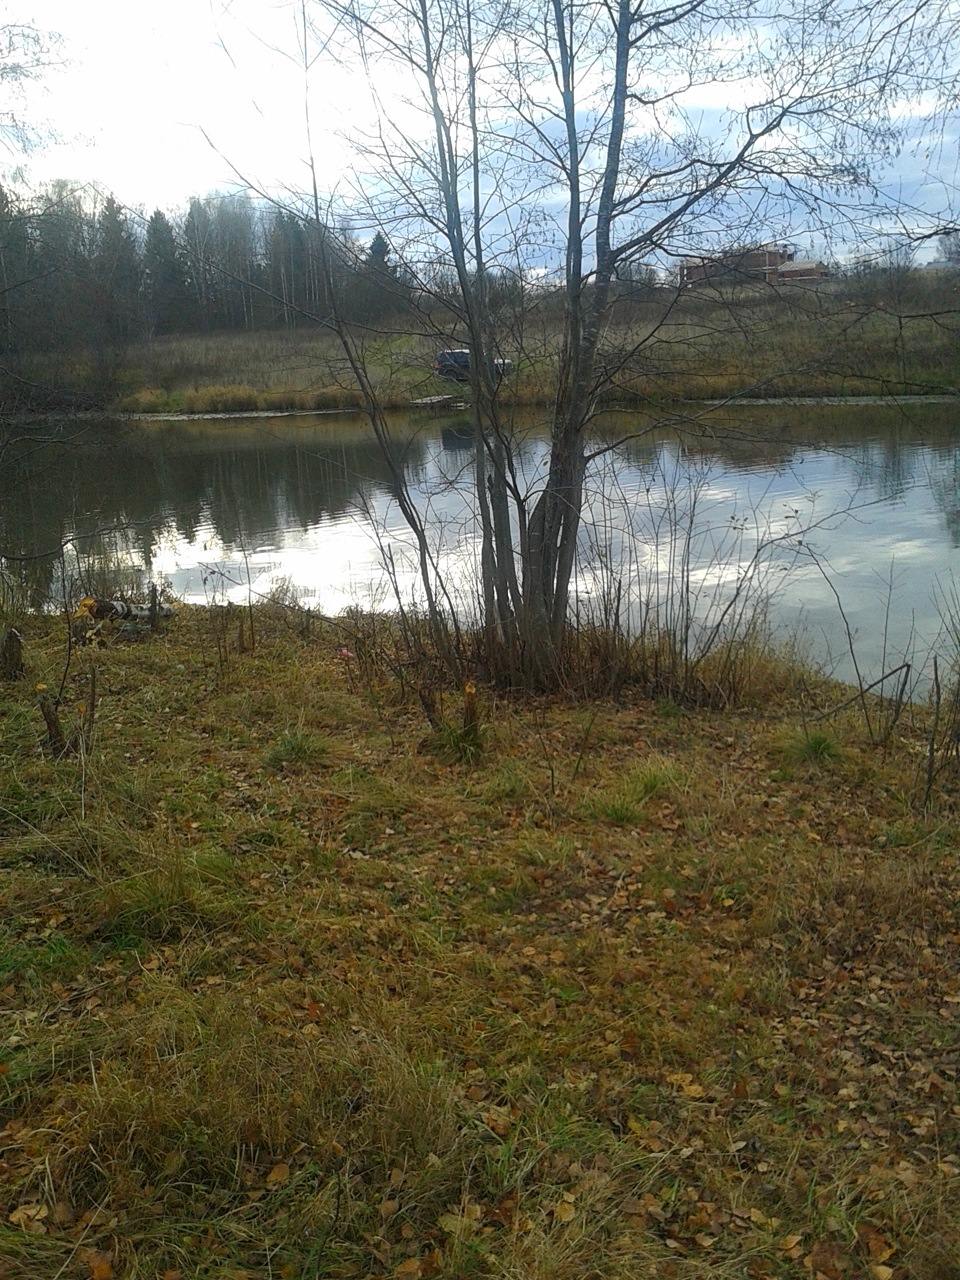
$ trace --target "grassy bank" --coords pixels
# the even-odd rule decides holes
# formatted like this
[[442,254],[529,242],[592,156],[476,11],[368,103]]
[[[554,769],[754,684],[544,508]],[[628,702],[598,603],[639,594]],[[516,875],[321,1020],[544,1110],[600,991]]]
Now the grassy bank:
[[[614,312],[604,342],[605,360],[618,370],[606,395],[611,402],[746,396],[917,394],[958,390],[956,297],[943,282],[920,282],[932,296],[910,298],[908,317],[883,297],[863,297],[835,285],[777,293],[752,286],[726,292],[691,292],[678,299],[653,297],[643,304],[620,305]],[[348,367],[332,335],[298,333],[220,336],[204,339],[170,339],[128,352],[125,378],[135,386],[118,403],[127,410],[188,412],[356,407],[360,402]],[[443,339],[436,334],[401,332],[361,339],[367,365],[386,408],[404,408],[413,399],[456,389],[432,374],[432,360]],[[506,402],[518,406],[552,404],[561,345],[557,317],[535,308],[525,318],[519,347],[508,325],[500,336],[502,350],[515,361],[515,371],[502,389]],[[936,289],[949,294],[943,311]]]
[[[615,377],[604,395],[611,402],[738,396],[922,394],[958,391],[956,276],[916,273],[899,282],[880,273],[876,278],[829,281],[816,288],[795,285],[779,292],[757,285],[688,291],[677,297],[665,288],[638,299],[621,298],[613,309],[602,345],[602,358]],[[351,371],[333,334],[318,328],[166,337],[131,345],[127,349],[30,358],[18,372],[19,383],[58,403],[155,413],[314,410],[358,407],[361,403]],[[404,409],[412,400],[457,389],[431,372],[437,349],[464,342],[446,316],[388,321],[380,331],[354,334],[374,385],[386,409]],[[516,368],[501,390],[507,404],[527,406],[552,404],[561,345],[561,319],[550,299],[533,299],[525,315],[498,317],[498,342]]]
[[3,1280],[369,1277],[688,1278],[927,1280],[960,1276],[957,1050],[960,1009],[960,900],[953,774],[940,774],[933,811],[921,810],[926,736],[920,712],[880,751],[851,710],[813,722],[813,699],[843,696],[770,660],[756,665],[741,709],[695,713],[628,694],[616,703],[513,702],[479,691],[480,732],[464,735],[462,694],[445,695],[446,732],[434,736],[381,660],[349,627],[264,607],[239,644],[241,615],[183,609],[158,636],[123,632],[74,655],[62,689],[61,720],[75,748],[57,759],[45,748],[36,685],[60,688],[66,645],[55,619],[22,621],[28,679],[2,685],[0,1152],[4,1191],[0,1260]]

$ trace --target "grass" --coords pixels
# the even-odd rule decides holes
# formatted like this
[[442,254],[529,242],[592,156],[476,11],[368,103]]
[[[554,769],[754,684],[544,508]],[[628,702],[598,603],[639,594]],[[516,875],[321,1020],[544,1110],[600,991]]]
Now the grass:
[[791,763],[824,766],[837,762],[842,756],[842,750],[836,739],[831,733],[821,730],[804,728],[790,734],[784,744],[784,756]]
[[[916,272],[901,281],[899,293],[882,274],[867,280],[830,280],[816,288],[793,286],[777,292],[759,284],[688,290],[677,297],[669,288],[642,301],[617,301],[606,329],[601,359],[614,375],[602,398],[609,403],[738,397],[903,395],[958,391],[955,354],[957,336],[955,279]],[[100,351],[32,356],[21,377],[46,387],[57,387],[64,402],[149,414],[200,414],[314,412],[363,407],[354,379],[335,336],[322,329],[179,335],[131,344],[104,376]],[[462,339],[448,333],[449,316],[391,320],[395,332],[354,333],[383,408],[406,409],[412,400],[451,392],[451,385],[433,376],[432,359],[439,346]],[[554,402],[556,372],[562,344],[554,302],[546,296],[522,317],[523,351],[517,351],[508,316],[499,341],[516,366],[501,392],[507,406],[549,406]]]
[[500,701],[480,687],[469,753],[431,732],[419,708],[373,660],[362,678],[338,658],[343,624],[319,620],[305,636],[278,607],[256,614],[257,649],[214,656],[197,634],[218,624],[202,610],[182,610],[162,633],[132,646],[118,638],[89,657],[98,664],[97,734],[86,758],[46,756],[33,683],[63,662],[63,638],[54,618],[23,619],[28,679],[0,687],[3,844],[0,848],[0,1158],[3,1162],[0,1273],[5,1279],[420,1277],[597,1280],[805,1280],[818,1272],[858,1280],[930,1280],[960,1269],[960,1136],[955,1051],[960,992],[960,898],[956,852],[957,778],[943,772],[934,813],[919,807],[926,713],[910,711],[882,753],[848,710],[819,750],[788,682],[757,663],[737,709],[695,711],[629,690],[589,715],[578,700]]
[[267,768],[274,771],[304,768],[328,761],[333,751],[333,744],[327,736],[298,728],[281,732],[276,743],[270,747],[264,756],[264,763]]
[[677,788],[680,782],[677,769],[669,762],[652,760],[643,765],[632,769],[611,787],[593,792],[584,798],[583,810],[586,817],[604,819],[617,825],[626,826],[632,825],[638,821],[649,801],[658,796],[662,796]]

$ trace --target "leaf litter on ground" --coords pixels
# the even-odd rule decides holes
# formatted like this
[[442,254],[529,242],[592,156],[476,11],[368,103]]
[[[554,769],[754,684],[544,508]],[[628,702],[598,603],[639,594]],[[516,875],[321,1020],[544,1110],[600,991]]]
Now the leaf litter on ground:
[[[264,610],[256,650],[214,667],[183,619],[135,651],[116,643],[96,655],[104,711],[90,759],[54,761],[42,753],[29,690],[7,685],[0,696],[15,734],[5,740],[0,958],[0,1168],[5,1192],[0,1277],[329,1276],[731,1277],[920,1280],[960,1273],[957,1065],[960,1057],[960,917],[954,794],[945,788],[934,816],[911,807],[922,715],[882,754],[847,720],[842,755],[823,768],[784,769],[780,741],[799,713],[786,697],[759,710],[664,717],[639,697],[601,707],[602,735],[584,752],[581,709],[557,697],[530,710],[483,693],[486,749],[476,764],[455,764],[433,751],[417,712],[386,686],[365,691],[337,658],[332,629],[302,641]],[[271,767],[270,748],[294,723],[334,744],[322,759],[291,772]],[[51,622],[34,620],[26,644],[39,673],[56,666],[62,644]],[[640,802],[606,808],[646,766],[664,781]]]

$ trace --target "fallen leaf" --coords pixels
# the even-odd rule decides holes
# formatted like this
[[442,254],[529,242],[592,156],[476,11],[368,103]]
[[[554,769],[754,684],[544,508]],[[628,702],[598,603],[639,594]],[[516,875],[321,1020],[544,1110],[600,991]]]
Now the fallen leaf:
[[75,1214],[70,1204],[65,1201],[58,1201],[54,1206],[52,1213],[52,1219],[58,1226],[65,1227],[69,1227],[73,1225],[75,1220]]
[[482,1118],[484,1122],[496,1136],[505,1137],[510,1133],[511,1127],[511,1120],[505,1116],[492,1111],[483,1113]]
[[831,1241],[822,1240],[817,1242],[803,1260],[804,1266],[815,1273],[821,1273],[829,1280],[843,1280],[847,1267],[847,1259],[843,1250]]
[[288,1164],[284,1163],[280,1163],[275,1166],[267,1176],[266,1181],[267,1185],[281,1185],[289,1179],[290,1175],[290,1168]]
[[421,1266],[420,1274],[427,1280],[438,1275],[442,1269],[443,1261],[443,1256],[439,1249],[435,1248],[428,1253],[420,1260]]
[[685,1096],[693,1098],[699,1098],[704,1096],[705,1092],[704,1088],[700,1085],[693,1082],[693,1077],[688,1073],[675,1073],[667,1076],[667,1081],[672,1084],[680,1088]]
[[879,1229],[869,1222],[862,1222],[857,1229],[857,1234],[861,1244],[865,1245],[873,1262],[880,1264],[884,1263],[896,1252],[896,1248]]
[[44,1234],[46,1230],[41,1221],[48,1215],[48,1207],[38,1203],[20,1205],[8,1215],[8,1221],[26,1232],[34,1234]]

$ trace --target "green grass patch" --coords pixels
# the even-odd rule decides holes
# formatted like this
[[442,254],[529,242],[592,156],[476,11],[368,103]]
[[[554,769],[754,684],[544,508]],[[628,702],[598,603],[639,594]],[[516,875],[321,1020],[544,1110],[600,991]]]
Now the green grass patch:
[[330,739],[323,735],[297,728],[284,731],[273,746],[264,755],[264,764],[267,769],[274,770],[303,768],[329,762],[334,752],[334,745]]
[[631,770],[616,783],[593,791],[585,797],[582,808],[585,816],[604,820],[620,826],[629,826],[638,822],[651,801],[677,791],[682,787],[682,773],[667,762],[652,761]]
[[842,750],[834,735],[826,731],[804,727],[787,738],[783,745],[783,755],[788,762],[796,765],[829,766],[840,761],[843,754]]

